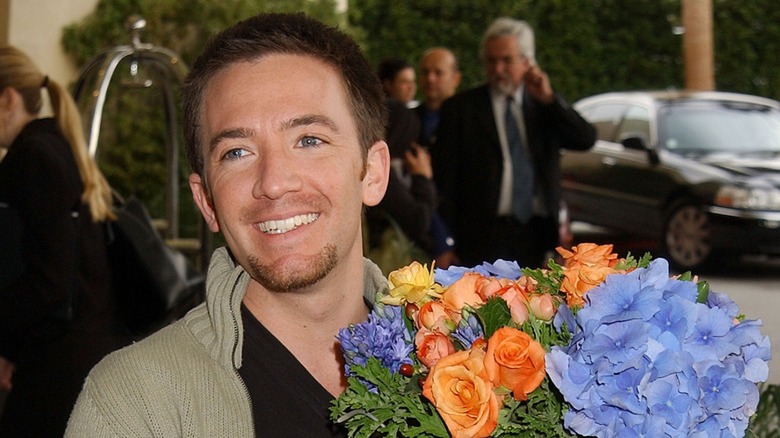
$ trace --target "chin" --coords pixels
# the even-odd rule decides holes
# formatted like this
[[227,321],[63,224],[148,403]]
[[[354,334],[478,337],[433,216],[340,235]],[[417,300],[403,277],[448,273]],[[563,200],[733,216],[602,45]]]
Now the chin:
[[269,290],[276,292],[293,292],[310,287],[326,277],[336,266],[339,261],[335,245],[326,245],[318,255],[306,259],[284,260],[271,264],[263,263],[258,257],[248,256],[248,270],[253,279]]

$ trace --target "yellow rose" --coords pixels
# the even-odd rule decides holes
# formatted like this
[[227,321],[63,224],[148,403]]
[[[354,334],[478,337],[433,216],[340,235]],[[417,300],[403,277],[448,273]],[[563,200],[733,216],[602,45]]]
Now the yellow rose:
[[441,296],[441,286],[434,282],[434,268],[433,263],[429,271],[426,265],[422,265],[416,261],[409,265],[390,273],[388,280],[389,290],[388,294],[380,299],[382,303],[401,306],[410,303],[419,305],[432,299]]
[[496,428],[501,405],[494,391],[494,387],[487,378],[484,365],[485,353],[482,349],[473,349],[460,351],[440,359],[430,372],[423,386],[423,395],[433,404],[444,421],[452,438],[479,438],[488,437]]

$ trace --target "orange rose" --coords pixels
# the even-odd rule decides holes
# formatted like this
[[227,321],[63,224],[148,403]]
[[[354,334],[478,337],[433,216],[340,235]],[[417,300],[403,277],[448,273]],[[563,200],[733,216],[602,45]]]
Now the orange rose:
[[457,352],[441,359],[431,370],[423,386],[423,395],[434,405],[446,424],[449,432],[453,438],[487,437],[496,429],[499,411],[501,407],[492,384],[487,378],[484,362],[485,353],[482,349],[473,349]]
[[571,307],[580,307],[585,304],[584,297],[587,291],[602,283],[608,275],[618,272],[614,269],[606,266],[596,266],[582,265],[576,268],[564,270],[564,277],[561,284],[561,290],[566,293],[567,304]]
[[529,301],[529,308],[534,317],[540,320],[550,322],[556,314],[556,304],[554,298],[548,293],[544,294],[533,294]]
[[429,301],[421,306],[415,316],[415,320],[417,328],[425,328],[432,331],[437,331],[445,335],[449,335],[454,329],[455,325],[445,308],[439,301]]
[[510,280],[503,278],[487,277],[483,277],[476,282],[475,287],[478,293],[485,301],[493,296],[498,295],[508,286]]
[[536,280],[528,276],[524,275],[515,281],[516,285],[527,294],[535,292],[537,284]]
[[545,376],[545,351],[543,347],[526,333],[510,327],[501,327],[489,338],[485,361],[485,368],[489,378],[496,387],[503,387],[512,391],[514,398],[519,401],[528,400],[528,394],[535,390],[541,383]]
[[442,358],[450,355],[455,352],[455,348],[452,342],[447,335],[438,332],[434,332],[426,329],[420,329],[415,336],[415,343],[419,360],[430,369]]
[[617,261],[617,254],[612,253],[613,248],[613,244],[601,245],[597,245],[593,243],[583,243],[573,247],[571,252],[561,247],[555,249],[564,259],[566,268],[575,267],[579,265],[602,266],[614,266]]
[[441,298],[441,302],[453,318],[456,324],[460,322],[462,308],[467,305],[474,308],[480,307],[485,301],[477,291],[477,286],[486,277],[474,272],[468,272],[443,291]]
[[505,300],[509,308],[513,321],[518,324],[522,324],[528,320],[528,304],[527,291],[535,288],[535,282],[523,276],[519,281],[514,281],[504,278],[492,278],[484,278],[476,283],[478,293],[485,301],[491,297],[498,296]]
[[561,290],[566,293],[568,305],[572,307],[580,307],[585,304],[584,297],[585,293],[605,280],[608,275],[617,272],[614,268],[618,262],[617,254],[612,253],[613,245],[597,245],[593,243],[583,243],[574,247],[569,251],[559,247],[555,249],[565,259],[564,276],[561,286]]
[[505,300],[509,308],[512,320],[517,324],[524,324],[528,319],[529,312],[528,307],[528,299],[525,293],[514,283],[509,287],[508,287],[501,292],[500,297]]

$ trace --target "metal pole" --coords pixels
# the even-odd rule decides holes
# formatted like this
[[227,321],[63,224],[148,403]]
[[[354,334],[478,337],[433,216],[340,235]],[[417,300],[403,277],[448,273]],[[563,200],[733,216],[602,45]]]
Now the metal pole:
[[713,50],[713,17],[711,0],[682,0],[681,5],[682,24],[685,30],[683,37],[683,49],[685,76],[685,89],[692,90],[710,91],[715,89]]

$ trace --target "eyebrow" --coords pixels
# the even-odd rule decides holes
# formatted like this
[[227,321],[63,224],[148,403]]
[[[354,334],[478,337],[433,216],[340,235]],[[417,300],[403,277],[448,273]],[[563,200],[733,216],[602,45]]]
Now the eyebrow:
[[338,134],[340,131],[335,122],[331,119],[323,115],[313,114],[307,114],[281,122],[281,130],[287,130],[292,129],[297,127],[313,125],[321,125],[332,130]]
[[209,143],[209,152],[212,152],[217,146],[221,142],[225,139],[236,139],[247,138],[251,137],[255,135],[255,131],[251,129],[247,128],[232,128],[234,129],[229,129],[219,132]]

